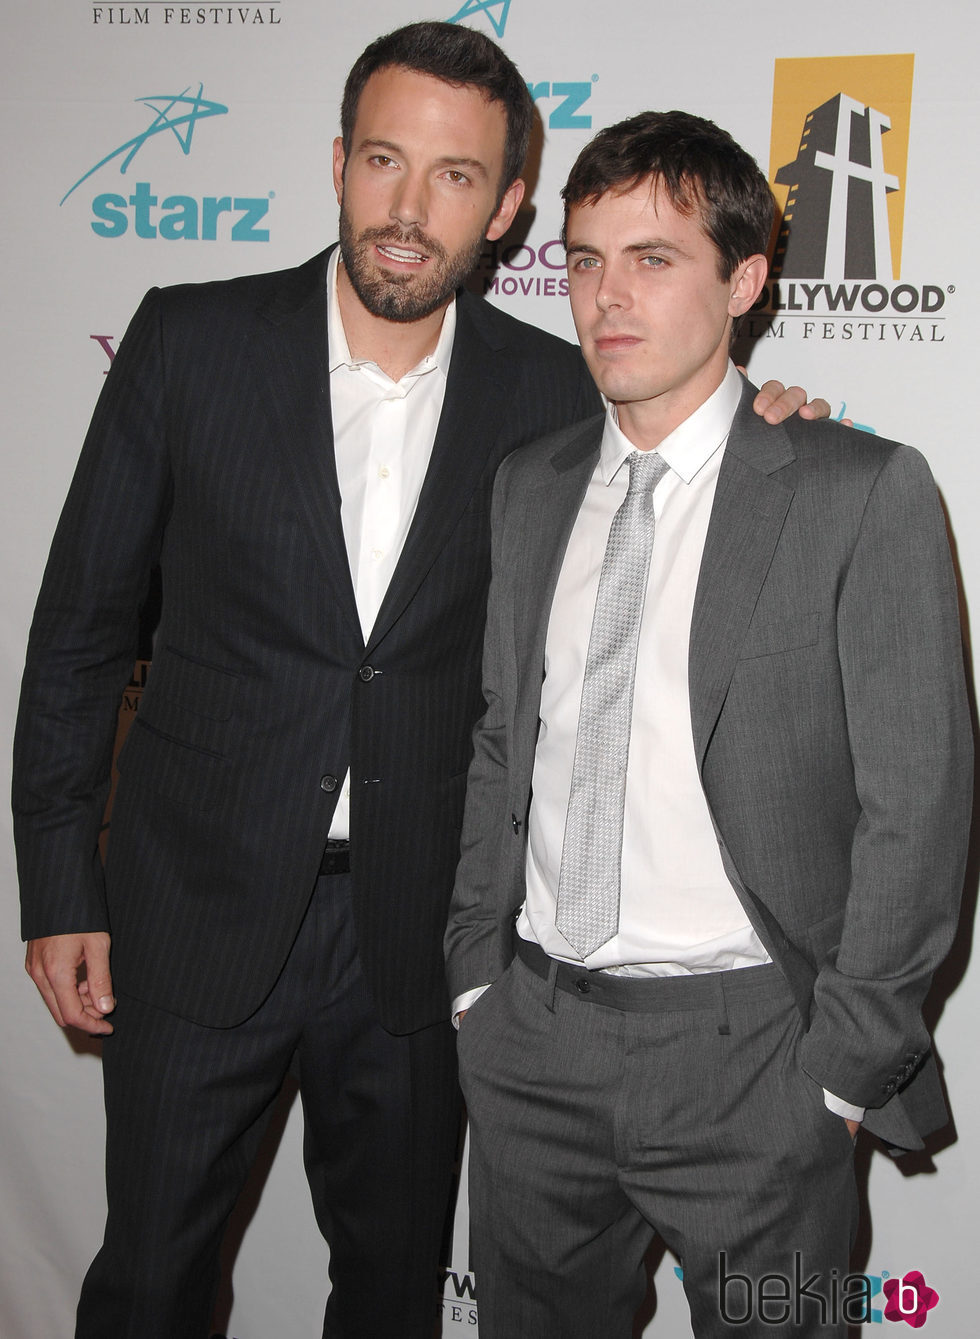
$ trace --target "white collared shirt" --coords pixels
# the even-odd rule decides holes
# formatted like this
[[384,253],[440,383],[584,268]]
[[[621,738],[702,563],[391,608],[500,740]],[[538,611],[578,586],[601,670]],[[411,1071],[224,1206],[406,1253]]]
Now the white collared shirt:
[[[336,470],[342,503],[342,523],[362,635],[367,642],[398,562],[416,510],[442,410],[456,326],[455,300],[446,310],[436,348],[397,382],[392,381],[373,360],[352,358],[341,318],[337,292],[338,248],[330,258],[327,275],[329,376]],[[331,838],[348,838],[350,777],[347,773],[329,832]]]
[[[688,687],[688,651],[692,613],[707,528],[728,433],[743,383],[731,364],[720,387],[657,448],[671,469],[654,492],[656,533],[639,636],[625,803],[619,932],[584,960],[586,966],[629,975],[658,976],[730,969],[770,962],[724,871],[695,759]],[[610,525],[628,487],[627,459],[635,449],[618,426],[614,406],[608,407],[599,459],[571,533],[551,607],[529,821],[525,904],[516,929],[555,958],[574,963],[583,961],[555,927],[558,880],[585,667],[598,583]]]

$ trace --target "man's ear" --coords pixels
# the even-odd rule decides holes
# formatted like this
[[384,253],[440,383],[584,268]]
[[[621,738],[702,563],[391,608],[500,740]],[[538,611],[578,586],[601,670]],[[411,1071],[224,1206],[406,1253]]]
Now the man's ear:
[[491,220],[486,233],[487,239],[492,241],[498,239],[506,233],[513,221],[525,193],[525,183],[520,179],[516,179],[506,190],[498,208]]
[[749,310],[757,300],[765,282],[768,272],[768,258],[761,254],[755,254],[740,263],[733,272],[730,282],[729,316],[739,317]]
[[346,159],[342,138],[338,136],[333,143],[333,182],[337,198],[338,204],[342,203],[343,187],[343,173]]

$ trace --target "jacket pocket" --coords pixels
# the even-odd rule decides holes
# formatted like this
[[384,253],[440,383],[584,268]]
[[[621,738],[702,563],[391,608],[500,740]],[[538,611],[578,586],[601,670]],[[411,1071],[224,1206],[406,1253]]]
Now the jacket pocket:
[[768,619],[758,626],[750,625],[738,657],[743,660],[769,656],[815,645],[819,639],[819,615],[815,612],[776,619]]

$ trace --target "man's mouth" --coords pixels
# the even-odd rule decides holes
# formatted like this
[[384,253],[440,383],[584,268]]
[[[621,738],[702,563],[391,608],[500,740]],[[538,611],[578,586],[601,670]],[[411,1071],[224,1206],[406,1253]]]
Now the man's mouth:
[[599,352],[612,353],[630,350],[643,342],[640,337],[626,333],[601,335],[595,339],[595,346]]
[[427,256],[415,250],[386,244],[376,243],[376,248],[379,254],[395,263],[408,264],[423,264],[428,260]]

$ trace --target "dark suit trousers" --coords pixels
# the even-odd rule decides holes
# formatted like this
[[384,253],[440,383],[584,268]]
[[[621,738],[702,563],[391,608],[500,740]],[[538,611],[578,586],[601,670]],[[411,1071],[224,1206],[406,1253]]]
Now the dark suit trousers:
[[[462,1020],[459,1036],[461,1079],[471,1119],[470,1202],[480,1339],[627,1339],[647,1286],[643,1258],[655,1232],[679,1258],[695,1334],[701,1339],[748,1335],[844,1335],[845,1326],[833,1323],[834,1295],[846,1273],[856,1214],[852,1142],[843,1120],[825,1109],[822,1090],[800,1070],[796,1053],[802,1030],[796,1004],[776,966],[703,975],[630,982],[581,970],[582,993],[555,988],[554,963],[548,980],[517,959]],[[819,1273],[796,1305],[798,1269],[803,1284]]]
[[218,1277],[218,1252],[226,1221],[246,1180],[272,1104],[291,1065],[298,1058],[306,1128],[307,1169],[318,1222],[330,1246],[330,1281],[323,1334],[331,1339],[431,1339],[438,1302],[438,1265],[459,1121],[453,1031],[448,1023],[407,1036],[392,1036],[379,1026],[358,960],[350,904],[350,877],[320,877],[308,912],[280,977],[268,998],[251,1019],[232,1029],[211,1029],[121,997],[103,1053],[107,1119],[107,1223],[105,1241],[84,1282],[78,1313],[77,1339],[201,1339],[208,1334]]

